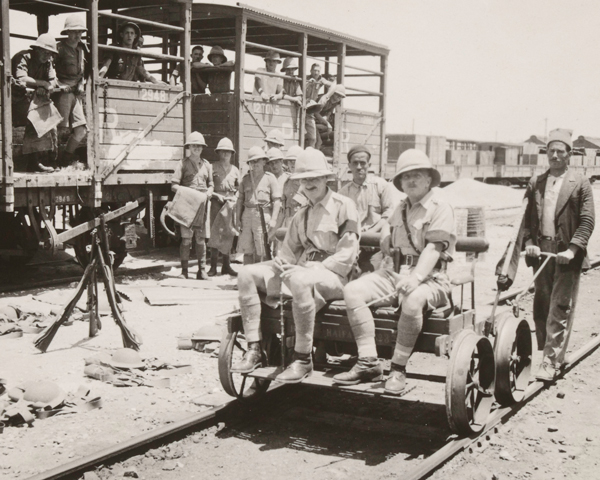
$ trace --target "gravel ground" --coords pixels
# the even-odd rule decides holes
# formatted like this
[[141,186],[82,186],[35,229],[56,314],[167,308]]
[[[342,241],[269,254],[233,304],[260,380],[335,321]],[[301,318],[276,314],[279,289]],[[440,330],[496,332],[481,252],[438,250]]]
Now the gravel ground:
[[[142,291],[175,277],[180,271],[174,269],[164,274],[119,279],[119,289],[131,296],[132,302],[125,302],[127,322],[143,336],[142,356],[174,364],[190,364],[193,372],[173,377],[169,388],[137,387],[120,388],[83,376],[84,359],[100,351],[112,352],[122,346],[119,331],[109,315],[103,318],[104,327],[97,338],[87,339],[87,323],[80,321],[61,328],[46,354],[41,354],[32,346],[33,334],[14,339],[0,339],[0,377],[7,379],[9,388],[31,380],[47,379],[57,382],[65,392],[74,392],[82,384],[104,400],[103,409],[36,420],[32,427],[6,427],[0,437],[0,479],[21,479],[209,408],[205,403],[221,403],[224,398],[217,375],[217,360],[211,351],[205,353],[177,348],[177,336],[187,336],[203,327],[222,326],[225,314],[236,304],[235,280],[222,276],[203,283],[208,289],[190,288],[177,290],[198,301],[190,305],[152,306],[145,301]],[[430,449],[420,452],[408,452],[397,446],[397,438],[369,433],[346,432],[330,425],[302,425],[302,435],[296,433],[287,415],[281,422],[270,422],[267,430],[236,435],[221,426],[195,434],[181,441],[98,473],[103,478],[120,478],[128,469],[135,469],[141,478],[388,478],[401,478],[407,466],[404,460],[430,454]],[[483,451],[460,454],[432,477],[437,479],[550,478],[599,478],[593,474],[599,454],[597,392],[600,382],[594,374],[600,355],[594,354],[554,387],[543,392],[495,435]],[[477,303],[482,304],[493,300],[495,283],[493,268],[505,247],[517,218],[514,210],[486,211],[486,235],[492,246],[477,267]],[[59,309],[76,286],[3,295],[0,305],[13,305],[45,315]],[[583,344],[597,329],[597,297],[593,292],[599,278],[595,271],[584,278],[572,346]],[[532,273],[521,267],[515,286],[526,286]],[[457,273],[470,267],[459,255],[451,270]],[[600,235],[597,230],[590,246],[590,253],[600,253]],[[515,190],[515,196],[522,196],[523,190]],[[600,192],[595,188],[597,203],[600,198]],[[434,417],[432,421],[444,421],[443,417]]]

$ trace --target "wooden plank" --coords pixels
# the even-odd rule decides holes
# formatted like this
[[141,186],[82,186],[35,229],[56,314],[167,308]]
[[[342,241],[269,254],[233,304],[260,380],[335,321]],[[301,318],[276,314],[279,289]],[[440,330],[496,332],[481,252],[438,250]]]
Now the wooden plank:
[[[127,158],[133,160],[155,159],[156,160],[181,160],[183,157],[183,147],[178,147],[159,145],[153,146],[140,146],[136,147],[128,154]],[[98,151],[98,158],[102,160],[114,160],[123,149],[123,145],[100,145]]]
[[204,135],[218,135],[227,136],[230,134],[229,129],[229,123],[197,122],[194,122],[194,130],[200,132]]
[[14,192],[12,183],[13,169],[12,146],[12,134],[10,92],[11,69],[10,54],[9,0],[2,0],[0,14],[1,29],[0,38],[1,47],[4,60],[0,66],[1,79],[0,80],[0,100],[2,113],[0,118],[1,128],[1,147],[0,170],[1,177],[0,188],[0,211],[13,211],[14,205]]
[[233,93],[215,93],[210,95],[206,94],[200,94],[193,96],[192,105],[192,109],[213,109],[217,110],[230,108],[230,104],[234,102]]
[[[144,146],[151,145],[179,146],[183,146],[184,142],[184,137],[182,131],[174,132],[154,131],[154,130],[138,143]],[[112,129],[100,129],[100,145],[128,145],[138,132],[139,129],[129,131]]]
[[151,185],[170,184],[172,174],[168,173],[155,173],[151,174],[145,173],[128,173],[126,174],[114,174],[103,181],[103,185],[107,186],[112,185]]
[[[155,173],[168,173],[172,174],[175,170],[180,160],[175,161],[173,160],[155,160],[141,159],[137,160],[133,159],[128,159],[121,164],[117,170],[117,173],[124,173],[122,171],[142,173],[145,171],[152,171]],[[107,160],[103,160],[101,166],[108,166],[111,162]]]
[[[114,114],[118,115],[125,112],[129,115],[135,115],[156,117],[169,103],[148,102],[131,100],[109,100],[106,104],[102,102],[99,110],[101,119],[105,111]],[[181,105],[177,105],[168,113],[167,117],[180,119],[183,126],[183,110]]]
[[204,120],[208,123],[230,123],[230,112],[223,110],[217,111],[215,110],[207,112],[193,112],[192,119],[192,124],[202,123]]
[[[109,112],[106,123],[102,123],[101,129],[108,130],[126,130],[139,131],[144,129],[152,120],[155,116],[128,115],[123,113],[117,114],[113,112]],[[153,131],[170,132],[174,132],[182,134],[183,130],[183,123],[182,118],[172,118],[166,117],[155,127]]]
[[[284,137],[284,142],[287,144],[298,144],[298,136],[299,132],[297,128],[294,129],[291,124],[283,124],[278,126],[282,132]],[[255,125],[249,125],[245,124],[244,127],[244,137],[265,139],[264,136],[260,128]]]
[[135,100],[156,103],[163,103],[167,104],[175,98],[182,90],[181,86],[175,86],[167,88],[161,85],[146,83],[137,83],[129,82],[131,86],[110,86],[105,90],[101,88],[99,94],[100,105],[103,103],[105,98],[108,100]]

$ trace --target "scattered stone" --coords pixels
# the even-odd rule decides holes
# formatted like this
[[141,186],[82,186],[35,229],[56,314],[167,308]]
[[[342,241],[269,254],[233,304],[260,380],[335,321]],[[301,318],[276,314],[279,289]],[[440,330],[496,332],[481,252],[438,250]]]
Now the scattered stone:
[[500,452],[499,457],[501,459],[507,461],[515,461],[514,457],[508,452],[504,450]]
[[565,393],[561,391],[562,392],[558,392],[556,396],[560,399],[564,399],[565,397]]
[[558,431],[558,427],[557,427],[553,425],[548,427],[548,432],[556,432]]
[[166,461],[162,466],[162,470],[169,471],[175,470],[176,466],[176,462],[172,461]]
[[128,467],[130,468],[127,468],[123,475],[124,477],[135,478],[139,478],[139,475],[136,469],[132,467]]

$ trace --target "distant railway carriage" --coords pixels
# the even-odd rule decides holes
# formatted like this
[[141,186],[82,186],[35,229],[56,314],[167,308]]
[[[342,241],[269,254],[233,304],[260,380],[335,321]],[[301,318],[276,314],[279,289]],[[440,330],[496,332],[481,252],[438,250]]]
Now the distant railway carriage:
[[[442,176],[442,183],[447,184],[462,178],[470,178],[491,183],[506,185],[525,185],[531,176],[542,173],[548,168],[548,161],[545,151],[545,138],[533,135],[522,144],[512,144],[496,142],[482,142],[458,139],[445,139],[445,137],[408,134],[388,134],[388,162],[386,170],[386,178],[391,178],[394,172],[396,161],[400,153],[409,148],[416,148],[427,152]],[[574,143],[573,155],[570,162],[571,168],[578,169],[593,181],[600,176],[600,139],[580,136]],[[438,145],[443,141],[445,145],[444,155],[440,155],[439,150],[434,151],[430,146],[433,142]]]
[[[267,132],[275,127],[283,131],[286,147],[305,144],[306,99],[300,107],[287,101],[265,102],[251,94],[255,72],[265,64],[262,59],[268,50],[274,50],[283,57],[296,57],[299,64],[298,77],[287,77],[278,70],[269,76],[297,80],[305,93],[311,63],[324,66],[323,73],[346,87],[347,96],[335,112],[332,143],[323,148],[340,177],[347,173],[346,154],[354,144],[367,144],[373,153],[372,168],[381,175],[385,167],[385,100],[388,48],[348,35],[244,6],[193,4],[191,0],[64,0],[53,2],[38,0],[0,0],[3,57],[0,87],[2,156],[0,162],[0,260],[24,262],[31,258],[42,243],[55,252],[63,243],[73,243],[79,259],[84,264],[89,236],[82,228],[72,230],[73,226],[92,219],[102,212],[113,212],[129,203],[125,217],[113,213],[110,221],[111,247],[117,254],[117,264],[125,255],[126,242],[135,245],[134,219],[143,213],[145,226],[153,243],[161,239],[154,230],[157,212],[171,196],[170,178],[178,161],[184,156],[183,140],[193,130],[202,131],[208,144],[202,155],[214,161],[214,147],[223,136],[231,138],[237,151],[234,161],[244,168],[248,147],[261,143]],[[51,16],[74,12],[86,15],[88,32],[85,39],[90,48],[91,75],[87,81],[85,101],[89,132],[79,154],[85,169],[64,169],[51,174],[22,173],[14,171],[19,162],[22,131],[11,127],[11,58],[16,52],[10,49],[10,37],[34,42],[39,34],[47,32]],[[220,46],[235,63],[229,92],[214,91],[210,94],[192,94],[190,68],[185,68],[179,85],[168,85],[170,73],[182,62],[189,67],[192,44],[205,47],[205,61],[211,47]],[[165,81],[164,85],[99,78],[99,63],[105,54],[113,51],[143,56],[147,71]],[[119,26],[128,21],[138,24],[142,29],[143,47],[125,52],[116,45]],[[27,35],[11,32],[10,15],[33,15],[31,33]]]

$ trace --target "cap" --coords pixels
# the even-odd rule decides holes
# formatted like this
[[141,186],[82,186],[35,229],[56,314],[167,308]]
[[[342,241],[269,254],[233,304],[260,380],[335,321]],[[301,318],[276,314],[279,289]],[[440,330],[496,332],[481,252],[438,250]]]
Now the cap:
[[347,154],[347,155],[348,162],[351,162],[352,157],[354,154],[362,152],[367,153],[369,161],[371,158],[371,153],[369,149],[366,145],[356,145],[351,148]]

